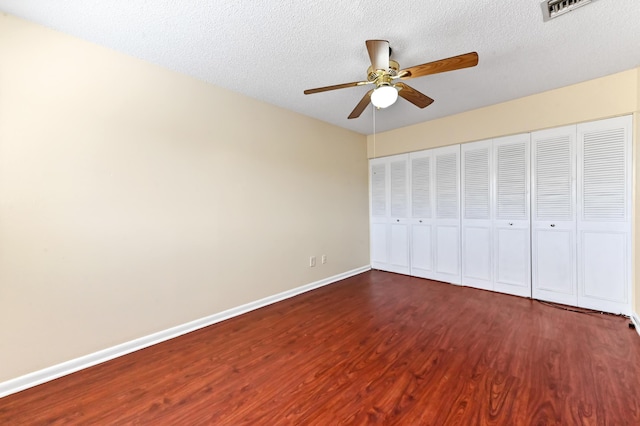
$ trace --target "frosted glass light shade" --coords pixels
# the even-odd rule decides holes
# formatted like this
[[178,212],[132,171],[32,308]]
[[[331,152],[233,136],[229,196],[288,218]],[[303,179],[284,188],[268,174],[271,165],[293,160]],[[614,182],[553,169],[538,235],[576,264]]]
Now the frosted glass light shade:
[[398,91],[395,87],[388,85],[384,85],[375,89],[371,96],[371,101],[375,107],[380,108],[385,108],[395,103],[398,97]]

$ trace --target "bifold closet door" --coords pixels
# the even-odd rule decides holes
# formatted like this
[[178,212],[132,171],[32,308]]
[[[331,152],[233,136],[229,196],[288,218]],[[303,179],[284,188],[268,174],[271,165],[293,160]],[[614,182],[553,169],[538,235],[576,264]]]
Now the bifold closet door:
[[632,120],[631,116],[616,118],[577,125],[578,144],[578,199],[577,244],[578,306],[616,313],[630,314],[631,264],[631,142]]
[[576,126],[568,126],[559,128],[536,132],[531,134],[532,156],[532,197],[533,203],[532,226],[532,296],[538,299],[573,305],[577,305],[576,270],[576,152]]
[[409,242],[408,221],[409,195],[408,154],[375,159],[370,161],[370,200],[371,263],[373,268],[398,273],[409,274]]
[[493,189],[493,204],[494,290],[505,293],[526,297],[531,297],[531,253],[530,230],[530,167],[529,156],[530,133],[494,139],[493,144]]
[[527,297],[531,297],[531,285],[529,187],[529,133],[491,140],[461,145],[462,168],[462,283],[469,286]]
[[410,263],[411,275],[434,280],[434,258],[433,253],[434,237],[434,199],[434,169],[431,149],[410,154],[409,160],[410,168],[411,205],[410,234]]
[[434,245],[434,279],[455,284],[461,284],[461,247],[460,224],[460,145],[433,149],[433,158],[435,165],[434,185],[435,197],[435,217],[434,226],[435,230]]
[[463,285],[489,290],[493,290],[493,259],[491,200],[492,148],[492,140],[461,144],[462,170],[462,275],[461,281]]
[[375,269],[384,269],[389,262],[387,224],[388,226],[388,172],[388,162],[383,158],[370,160],[370,248],[371,266]]

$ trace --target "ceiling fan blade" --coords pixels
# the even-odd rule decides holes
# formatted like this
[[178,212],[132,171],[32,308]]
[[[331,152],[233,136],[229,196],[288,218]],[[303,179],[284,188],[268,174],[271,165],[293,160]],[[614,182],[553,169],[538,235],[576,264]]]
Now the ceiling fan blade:
[[395,86],[402,89],[398,91],[398,95],[412,103],[420,108],[425,108],[435,101],[434,100],[420,92],[409,86],[403,83],[396,83]]
[[372,89],[367,92],[348,117],[348,119],[351,119],[358,118],[370,103],[370,97],[374,90]]
[[371,62],[373,71],[382,70],[388,71],[389,67],[389,58],[390,54],[389,47],[389,42],[385,40],[367,40],[366,45]]
[[398,78],[405,79],[420,77],[428,75],[451,71],[464,68],[472,67],[478,65],[478,54],[474,52],[464,54],[432,62],[411,67],[398,72]]
[[372,82],[366,81],[366,82],[363,81],[359,82],[354,82],[335,85],[305,90],[303,94],[311,94],[334,90],[345,88],[352,87],[369,84],[372,84]]

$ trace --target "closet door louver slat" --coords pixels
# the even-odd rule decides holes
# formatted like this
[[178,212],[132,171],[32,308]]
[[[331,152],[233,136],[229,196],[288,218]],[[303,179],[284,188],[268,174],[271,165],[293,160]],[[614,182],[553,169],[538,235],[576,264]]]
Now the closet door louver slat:
[[459,197],[458,190],[458,155],[454,153],[436,155],[436,213],[438,219],[458,219],[459,215],[459,208],[458,201]]
[[372,216],[377,217],[386,217],[386,168],[385,164],[376,164],[371,166],[371,186],[372,208]]
[[581,166],[583,171],[582,182],[582,218],[586,221],[626,221],[626,204],[627,184],[626,180],[625,137],[624,129],[613,129],[588,133],[584,135],[582,143],[583,161]]
[[570,137],[564,136],[537,141],[535,151],[536,162],[535,171],[537,177],[536,186],[535,212],[537,220],[571,220],[573,216],[572,189],[573,181],[572,170],[572,157],[573,153],[571,147],[572,141]]
[[489,184],[490,180],[489,159],[489,148],[479,148],[481,149],[464,150],[464,171],[465,175],[464,184],[464,219],[490,219],[490,189]]
[[402,160],[400,161],[393,161],[390,163],[391,183],[391,217],[399,217],[404,218],[408,216],[408,211],[407,207],[408,203],[407,192],[407,160]]
[[528,195],[527,162],[527,153],[528,145],[523,142],[521,142],[497,146],[496,165],[496,219],[528,219],[527,199]]
[[411,196],[412,206],[412,217],[417,218],[432,218],[431,209],[432,209],[431,202],[431,157],[420,157],[418,158],[413,158],[411,162],[411,184],[412,192]]

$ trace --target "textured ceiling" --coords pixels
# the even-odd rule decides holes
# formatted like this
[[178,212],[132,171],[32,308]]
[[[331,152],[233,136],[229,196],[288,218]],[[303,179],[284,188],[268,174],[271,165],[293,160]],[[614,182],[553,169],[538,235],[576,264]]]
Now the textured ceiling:
[[198,78],[260,100],[365,134],[373,133],[373,110],[371,106],[358,119],[347,120],[349,114],[369,87],[357,87],[309,95],[302,94],[304,89],[365,79],[369,61],[364,42],[367,38],[390,40],[393,56],[403,68],[476,50],[481,58],[477,67],[409,80],[409,84],[436,100],[422,111],[400,98],[393,106],[375,113],[376,132],[385,131],[576,83],[640,66],[640,0],[599,0],[543,24],[539,0],[496,1],[482,0],[415,0],[393,3],[366,0],[336,1],[300,0],[239,0],[235,1],[125,0],[99,1],[77,0],[0,0],[0,10],[8,13]]

